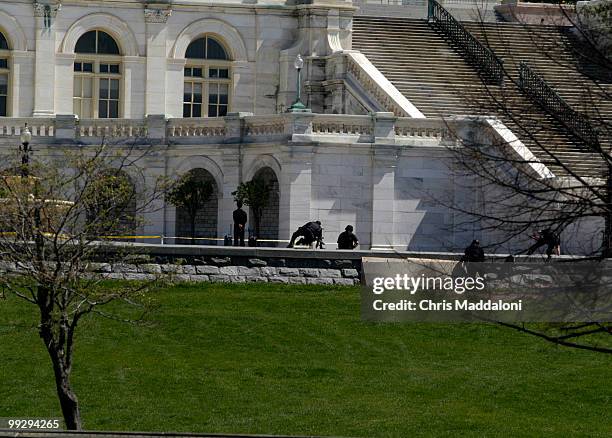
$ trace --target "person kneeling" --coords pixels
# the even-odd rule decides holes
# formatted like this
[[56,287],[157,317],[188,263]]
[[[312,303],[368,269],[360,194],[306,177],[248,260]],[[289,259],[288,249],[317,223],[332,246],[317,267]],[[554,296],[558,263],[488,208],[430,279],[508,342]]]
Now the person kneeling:
[[339,234],[337,242],[339,250],[352,250],[356,248],[359,244],[358,238],[353,233],[353,225],[347,225],[344,232]]

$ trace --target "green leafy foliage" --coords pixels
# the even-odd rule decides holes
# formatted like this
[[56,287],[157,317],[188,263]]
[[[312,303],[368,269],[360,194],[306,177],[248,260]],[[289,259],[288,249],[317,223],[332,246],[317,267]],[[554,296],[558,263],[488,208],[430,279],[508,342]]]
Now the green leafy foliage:
[[236,191],[232,192],[232,194],[236,201],[240,201],[251,208],[254,218],[255,232],[256,236],[259,236],[260,226],[263,210],[269,203],[271,188],[263,179],[254,179],[250,181],[240,183]]
[[191,229],[191,237],[195,239],[195,223],[198,211],[202,209],[212,196],[214,189],[211,182],[197,177],[198,176],[190,172],[184,175],[180,178],[175,186],[171,189],[167,195],[167,200],[173,205],[178,208],[184,209],[187,213],[190,219]]

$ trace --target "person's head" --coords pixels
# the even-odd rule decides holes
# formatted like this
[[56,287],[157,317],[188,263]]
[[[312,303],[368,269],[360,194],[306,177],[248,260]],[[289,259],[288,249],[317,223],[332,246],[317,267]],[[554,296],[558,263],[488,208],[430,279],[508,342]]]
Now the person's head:
[[479,240],[476,240],[476,239],[472,241],[471,245],[474,246],[480,246],[480,244]]
[[353,226],[351,225],[347,225],[345,228],[346,231],[349,232],[353,232]]
[[244,203],[240,200],[237,200],[236,202],[237,208],[242,208],[243,204]]
[[319,225],[320,227],[321,223],[318,219],[317,221],[314,222]]

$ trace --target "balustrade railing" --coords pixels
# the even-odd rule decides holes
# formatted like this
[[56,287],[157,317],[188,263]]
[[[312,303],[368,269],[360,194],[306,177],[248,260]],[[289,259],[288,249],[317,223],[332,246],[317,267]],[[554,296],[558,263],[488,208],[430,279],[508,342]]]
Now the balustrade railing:
[[147,137],[147,127],[143,120],[117,119],[83,119],[78,121],[76,127],[77,133],[77,137],[101,137],[112,138],[116,137],[127,138]]
[[598,134],[595,128],[593,128],[586,116],[574,110],[544,79],[524,62],[521,62],[519,66],[519,86],[527,96],[557,120],[576,137],[581,140],[589,146],[596,148],[599,146]]
[[480,72],[486,81],[496,85],[502,85],[504,76],[503,61],[491,50],[482,44],[481,42],[465,29],[463,25],[457,20],[442,6],[435,0],[429,0],[428,7],[428,20],[435,28],[441,32],[455,45],[462,51],[464,56],[470,64]]
[[166,119],[162,116],[150,116],[144,119],[79,119],[73,116],[64,115],[49,119],[31,118],[0,118],[0,138],[5,137],[11,138],[10,142],[17,141],[26,124],[34,136],[38,138],[45,137],[44,143],[55,142],[59,143],[76,141],[87,144],[103,141],[130,141],[137,140],[146,144],[147,140],[181,142],[190,143],[202,141],[209,143],[223,143],[229,141],[255,141],[270,142],[277,141],[281,138],[290,139],[295,135],[303,135],[317,137],[317,141],[338,141],[333,136],[353,136],[364,142],[376,142],[379,137],[395,138],[401,141],[409,141],[415,139],[446,141],[451,137],[446,122],[441,119],[433,119],[402,117],[394,117],[390,112],[379,112],[366,115],[317,114],[282,114],[255,116],[251,115],[214,118],[174,118]]

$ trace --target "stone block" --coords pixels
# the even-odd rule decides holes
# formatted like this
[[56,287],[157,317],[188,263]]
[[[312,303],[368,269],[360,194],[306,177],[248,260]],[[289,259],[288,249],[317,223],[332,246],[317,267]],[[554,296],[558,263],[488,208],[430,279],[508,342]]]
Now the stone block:
[[182,272],[185,274],[191,275],[195,275],[196,273],[196,266],[190,265],[185,265],[183,266],[182,267]]
[[215,266],[201,265],[203,266],[196,266],[196,273],[199,275],[214,275],[219,274],[219,268]]
[[136,265],[132,264],[121,263],[117,263],[112,266],[112,271],[115,273],[136,273],[138,270]]
[[251,277],[246,277],[246,281],[249,282],[260,283],[264,282],[268,282],[268,278],[267,277],[259,276],[249,276]]
[[299,268],[299,272],[301,276],[306,277],[310,277],[317,278],[321,275],[319,269],[313,268]]
[[226,266],[230,264],[231,263],[231,259],[228,257],[222,257],[224,258],[218,257],[213,257],[209,260],[211,260],[211,263],[217,266]]
[[307,278],[301,277],[289,277],[288,279],[290,284],[306,284],[307,282]]
[[246,277],[244,276],[229,276],[229,281],[232,283],[245,283],[246,281]]
[[267,266],[267,262],[263,260],[254,258],[250,259],[248,259],[248,265],[251,267],[263,267]]
[[259,270],[255,268],[251,268],[242,266],[237,266],[237,273],[238,275],[247,276],[255,276],[259,275]]
[[229,280],[229,276],[225,275],[210,275],[209,278],[211,282],[228,282]]
[[221,275],[236,276],[238,275],[238,267],[236,266],[224,266],[219,269],[219,272]]
[[161,271],[164,273],[175,274],[179,274],[183,272],[182,267],[181,265],[171,264],[162,264],[161,266],[160,264]]
[[288,277],[272,276],[273,277],[269,277],[269,282],[272,283],[278,283],[287,284],[289,283],[289,279]]
[[307,284],[320,285],[332,285],[333,283],[333,279],[331,278],[306,278],[307,282]]
[[[89,263],[88,266],[87,270],[91,272],[111,272],[111,265],[108,263]],[[2,269],[2,265],[0,262],[0,269]]]
[[351,278],[334,278],[333,280],[334,284],[339,285],[351,286],[355,284],[354,280]]
[[342,277],[341,272],[340,270],[332,269],[321,269],[320,272],[320,277],[331,278],[340,278]]
[[343,277],[348,278],[358,278],[359,276],[359,274],[357,270],[355,269],[343,269],[342,272]]
[[[16,267],[15,263],[3,261],[1,261],[0,264],[0,271],[7,272],[12,272],[16,271]],[[110,272],[110,268],[109,266],[109,270]]]
[[172,281],[175,283],[180,283],[191,282],[193,277],[187,274],[178,274],[172,276]]
[[154,274],[161,274],[161,269],[160,265],[156,264],[142,264],[144,265],[140,265],[140,270],[145,273]]
[[279,268],[278,270],[278,274],[282,276],[288,277],[292,277],[299,276],[299,270],[296,268]]
[[207,275],[190,275],[190,281],[195,282],[209,282],[210,280],[209,276]]
[[273,267],[262,267],[260,268],[259,269],[260,275],[268,277],[277,275],[277,268]]

